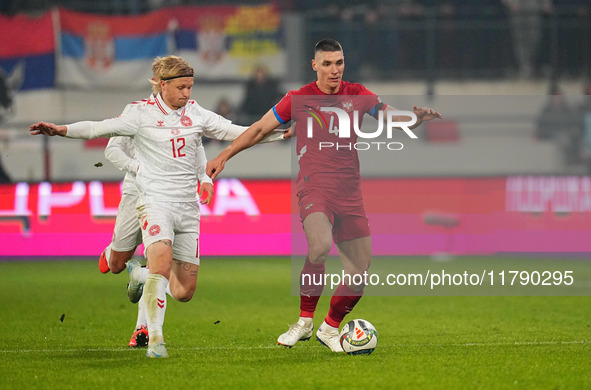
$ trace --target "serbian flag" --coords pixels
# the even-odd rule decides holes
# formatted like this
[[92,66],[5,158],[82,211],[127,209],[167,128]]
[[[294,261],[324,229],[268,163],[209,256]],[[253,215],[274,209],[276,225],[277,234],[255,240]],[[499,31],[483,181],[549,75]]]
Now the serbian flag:
[[256,66],[262,64],[272,64],[269,68],[271,75],[278,77],[286,76],[286,55],[279,9],[271,3],[253,6],[184,6],[171,9],[172,14],[178,22],[175,38],[176,49],[195,69],[197,78],[206,79],[243,79],[250,78]]
[[25,76],[20,85],[20,90],[48,88],[53,87],[55,82],[55,47],[54,30],[51,12],[47,12],[39,17],[31,17],[23,14],[9,17],[0,15],[0,36],[2,40],[0,44],[0,68],[9,75],[16,71],[22,72]]
[[87,89],[98,88],[144,88],[149,87],[147,80],[152,77],[151,65],[155,57],[168,55],[168,27],[170,20],[168,9],[137,16],[104,16],[59,9],[61,29],[60,36],[61,50],[58,66],[58,83],[62,86]]

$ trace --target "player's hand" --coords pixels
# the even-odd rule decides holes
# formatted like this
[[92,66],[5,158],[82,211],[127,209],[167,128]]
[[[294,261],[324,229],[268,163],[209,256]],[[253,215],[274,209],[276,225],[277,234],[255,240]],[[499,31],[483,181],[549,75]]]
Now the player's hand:
[[286,131],[283,134],[283,139],[287,139],[291,138],[292,135],[295,128],[295,121],[290,128]]
[[[210,183],[201,183],[198,192],[201,204],[209,205],[212,199],[213,195],[213,185]],[[203,195],[205,193],[207,194],[204,198]]]
[[438,119],[442,119],[442,115],[438,112],[434,110],[427,107],[419,107],[415,105],[413,107],[413,111],[419,120],[424,121],[428,121],[436,118]]
[[210,178],[215,179],[218,175],[224,168],[225,165],[222,159],[219,156],[209,161],[206,166],[206,173]]
[[38,122],[32,125],[31,125],[29,130],[31,135],[38,135],[40,134],[50,136],[56,136],[54,135],[65,136],[67,131],[66,126],[59,126],[52,123],[44,122]]

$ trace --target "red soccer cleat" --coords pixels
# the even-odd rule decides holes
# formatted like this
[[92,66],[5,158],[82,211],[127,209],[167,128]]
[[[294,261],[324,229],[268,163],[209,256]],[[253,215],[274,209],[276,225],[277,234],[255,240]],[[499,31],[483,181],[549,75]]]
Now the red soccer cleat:
[[103,251],[99,259],[99,269],[101,273],[105,274],[109,272],[110,271],[110,267],[109,266],[105,255],[105,251]]
[[134,332],[132,336],[128,345],[130,347],[146,347],[148,344],[149,338],[147,326],[143,325],[141,327]]

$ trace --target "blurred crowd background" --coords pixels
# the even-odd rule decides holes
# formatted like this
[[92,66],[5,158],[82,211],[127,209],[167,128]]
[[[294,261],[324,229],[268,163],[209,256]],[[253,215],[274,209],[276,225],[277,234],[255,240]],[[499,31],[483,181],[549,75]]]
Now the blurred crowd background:
[[6,15],[41,12],[56,6],[78,11],[108,15],[136,15],[168,7],[186,5],[203,6],[272,4],[277,6],[282,14],[296,14],[301,16],[305,24],[304,39],[308,48],[320,36],[337,36],[347,50],[347,71],[350,78],[392,80],[415,78],[486,78],[519,76],[526,77],[591,77],[591,3],[586,0],[328,0],[227,1],[179,0],[2,0],[0,12]]
[[[272,6],[280,15],[280,28],[272,35],[285,55],[278,61],[254,54],[238,68],[240,72],[208,73],[210,68],[202,64],[197,65],[195,97],[204,107],[215,111],[240,124],[248,125],[262,115],[287,91],[315,79],[310,64],[314,42],[326,37],[334,37],[344,45],[346,64],[345,79],[363,83],[382,96],[408,96],[400,101],[403,109],[420,101],[442,111],[447,119],[422,131],[420,142],[410,148],[410,153],[396,155],[397,162],[389,174],[396,176],[548,174],[587,174],[591,165],[591,103],[591,3],[587,0],[441,0],[320,1],[304,0],[263,1],[135,0],[3,0],[0,4],[0,17],[10,21],[23,16],[33,17],[58,9],[105,17],[140,16],[167,9],[189,7],[249,7]],[[63,123],[86,119],[98,120],[117,115],[127,102],[140,99],[149,93],[148,82],[141,88],[112,88],[100,83],[83,87],[68,84],[61,75],[49,89],[23,89],[16,65],[3,68],[0,60],[0,71],[4,76],[4,92],[0,96],[3,113],[0,134],[0,147],[6,180],[117,180],[121,174],[108,166],[99,171],[90,162],[102,160],[102,145],[53,139],[41,141],[26,134],[29,123],[43,119]],[[260,150],[260,155],[246,166],[239,163],[229,173],[246,177],[289,176],[291,161],[284,159],[288,145],[273,145]],[[167,54],[188,54],[181,25],[163,27],[174,30],[178,45]],[[209,147],[211,157],[223,146],[213,142]],[[494,95],[521,96],[515,99],[488,99]],[[504,165],[494,158],[504,153]],[[253,35],[268,33],[263,27]]]

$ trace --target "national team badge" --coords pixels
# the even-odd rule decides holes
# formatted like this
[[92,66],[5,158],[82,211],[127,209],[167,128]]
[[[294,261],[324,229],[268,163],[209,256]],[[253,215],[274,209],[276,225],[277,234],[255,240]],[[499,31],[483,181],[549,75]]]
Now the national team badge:
[[150,225],[149,232],[150,236],[154,236],[160,233],[161,229],[160,229],[159,225],[152,225],[151,227]]
[[186,127],[192,126],[192,122],[191,118],[185,115],[183,115],[180,120],[182,125]]
[[353,102],[350,100],[346,100],[348,101],[343,101],[342,106],[343,104],[343,109],[348,112],[354,111],[353,110]]

